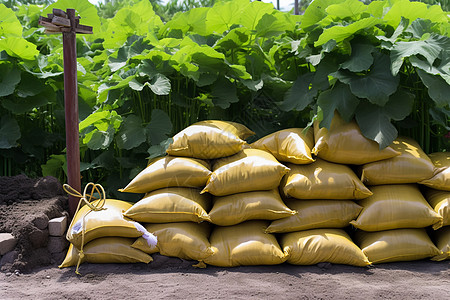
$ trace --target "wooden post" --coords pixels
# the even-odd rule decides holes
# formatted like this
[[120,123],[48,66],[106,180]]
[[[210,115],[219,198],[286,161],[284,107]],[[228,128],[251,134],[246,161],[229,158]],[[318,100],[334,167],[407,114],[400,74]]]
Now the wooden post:
[[[78,90],[77,83],[77,65],[76,42],[76,33],[92,33],[92,27],[79,24],[79,17],[75,17],[75,9],[69,9],[65,12],[59,9],[53,9],[53,14],[49,14],[48,17],[40,17],[39,24],[45,27],[47,33],[52,34],[63,33],[63,50],[64,72],[64,89],[66,145],[67,167],[68,183],[72,188],[81,193],[80,155],[79,148]],[[73,218],[80,199],[76,197],[69,195],[69,213]]]

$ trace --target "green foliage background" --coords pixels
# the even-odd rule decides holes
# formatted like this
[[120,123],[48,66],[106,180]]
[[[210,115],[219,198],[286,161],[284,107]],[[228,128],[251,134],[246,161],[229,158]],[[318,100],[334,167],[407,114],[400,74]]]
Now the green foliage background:
[[113,13],[111,18],[100,17],[96,7],[85,0],[60,0],[47,7],[36,5],[20,5],[14,11],[0,3],[0,147],[1,163],[0,174],[9,176],[23,172],[31,176],[54,175],[64,182],[65,178],[62,39],[60,35],[46,35],[43,28],[38,26],[38,17],[51,12],[53,8],[75,8],[81,17],[81,24],[94,26],[94,35],[78,35],[77,42],[81,153],[83,182],[94,181],[104,184],[112,197],[126,197],[115,192],[145,167],[148,158],[162,155],[174,134],[194,122],[206,119],[232,120],[246,125],[257,133],[256,139],[281,128],[309,126],[315,119],[328,128],[335,109],[348,121],[355,117],[364,135],[386,148],[399,134],[415,137],[426,152],[448,151],[450,124],[450,61],[449,14],[439,6],[405,0],[374,1],[368,4],[354,0],[315,0],[300,17],[278,11],[270,4],[245,0],[220,1],[211,7],[200,7],[176,14],[164,23],[149,1],[131,1]]

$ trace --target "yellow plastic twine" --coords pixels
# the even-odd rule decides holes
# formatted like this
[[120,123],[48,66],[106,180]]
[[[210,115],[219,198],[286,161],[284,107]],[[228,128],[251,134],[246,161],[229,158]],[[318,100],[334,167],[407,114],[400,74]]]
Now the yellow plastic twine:
[[[85,218],[91,211],[96,211],[107,210],[103,207],[106,199],[105,196],[106,194],[103,187],[99,184],[95,184],[91,182],[85,186],[83,194],[81,194],[76,190],[69,185],[64,183],[63,187],[64,191],[68,194],[75,197],[80,198],[78,205],[73,218],[69,227],[69,229],[72,228],[75,217],[81,207],[82,203],[87,205],[91,209],[83,216],[82,225],[82,240],[81,245],[78,256],[78,260],[75,273],[78,275],[82,275],[78,271],[82,260],[84,257],[83,246],[84,248],[84,239],[86,227],[85,223]],[[96,193],[100,194],[100,198],[97,198],[93,195]],[[96,200],[100,200],[94,205],[92,202]],[[66,235],[66,238],[69,239],[69,230]],[[87,194],[89,187],[90,189],[90,194]]]

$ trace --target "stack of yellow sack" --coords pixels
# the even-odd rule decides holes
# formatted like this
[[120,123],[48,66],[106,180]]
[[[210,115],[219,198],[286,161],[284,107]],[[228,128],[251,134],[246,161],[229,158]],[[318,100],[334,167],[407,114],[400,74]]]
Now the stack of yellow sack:
[[131,246],[137,237],[142,237],[149,245],[154,247],[156,243],[155,237],[144,229],[139,223],[129,220],[122,215],[123,211],[130,208],[132,204],[124,201],[112,199],[100,199],[88,203],[80,208],[75,215],[69,228],[66,237],[71,243],[65,259],[60,266],[62,268],[77,265],[84,262],[95,263],[132,263],[139,262],[148,263],[153,260],[149,255]]
[[398,261],[418,260],[438,255],[442,252],[434,245],[427,233],[425,228],[442,222],[442,216],[435,212],[422,195],[418,183],[432,177],[436,172],[436,168],[428,157],[414,140],[408,138],[398,137],[390,147],[401,154],[391,158],[364,164],[359,167],[362,181],[368,185],[374,194],[358,203],[364,208],[358,218],[350,223],[359,230],[355,233],[355,239],[363,251],[372,263],[380,263]]
[[424,193],[425,197],[435,212],[439,214],[443,219],[433,225],[433,231],[430,231],[436,245],[441,252],[443,253],[432,258],[432,260],[440,261],[443,260],[450,259],[450,153],[446,152],[442,152],[438,153],[433,153],[429,155],[430,158],[437,169],[436,173],[432,178],[419,182],[426,186]]
[[[311,155],[311,150],[314,145],[314,139],[312,129],[303,134],[302,129],[296,129],[297,138],[301,137],[306,147],[296,147],[286,150],[279,146],[275,147],[270,143],[272,134],[251,145],[253,147],[263,145],[291,170],[283,179],[279,188],[288,207],[299,212],[295,215],[274,221],[267,227],[266,232],[278,234],[280,242],[288,263],[300,265],[309,265],[324,262],[362,266],[366,266],[370,264],[364,254],[352,241],[350,237],[342,228],[349,226],[349,222],[359,214],[361,207],[352,200],[368,197],[371,193],[362,183],[348,166],[329,162],[320,158],[314,160]],[[307,152],[307,160],[295,160],[288,158],[300,149]],[[288,144],[285,140],[279,138],[279,145]],[[280,131],[286,133],[290,130]]]

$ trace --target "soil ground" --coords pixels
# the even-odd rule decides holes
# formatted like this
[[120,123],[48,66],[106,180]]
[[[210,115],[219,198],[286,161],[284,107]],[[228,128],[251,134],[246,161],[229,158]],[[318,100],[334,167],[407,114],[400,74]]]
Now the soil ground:
[[160,299],[341,299],[450,299],[450,261],[436,262],[427,260],[376,265],[370,268],[364,268],[324,263],[312,266],[295,266],[287,264],[272,266],[250,266],[230,268],[222,268],[209,266],[205,269],[198,269],[191,266],[196,262],[162,256],[158,254],[152,255],[154,260],[149,264],[82,264],[80,268],[81,276],[75,274],[75,268],[57,269],[63,258],[51,254],[46,250],[45,229],[38,228],[48,219],[62,215],[67,208],[67,200],[56,180],[50,177],[32,180],[23,176],[10,177],[0,177],[0,232],[11,232],[19,239],[14,258],[10,263],[2,266],[0,274],[0,299]]

